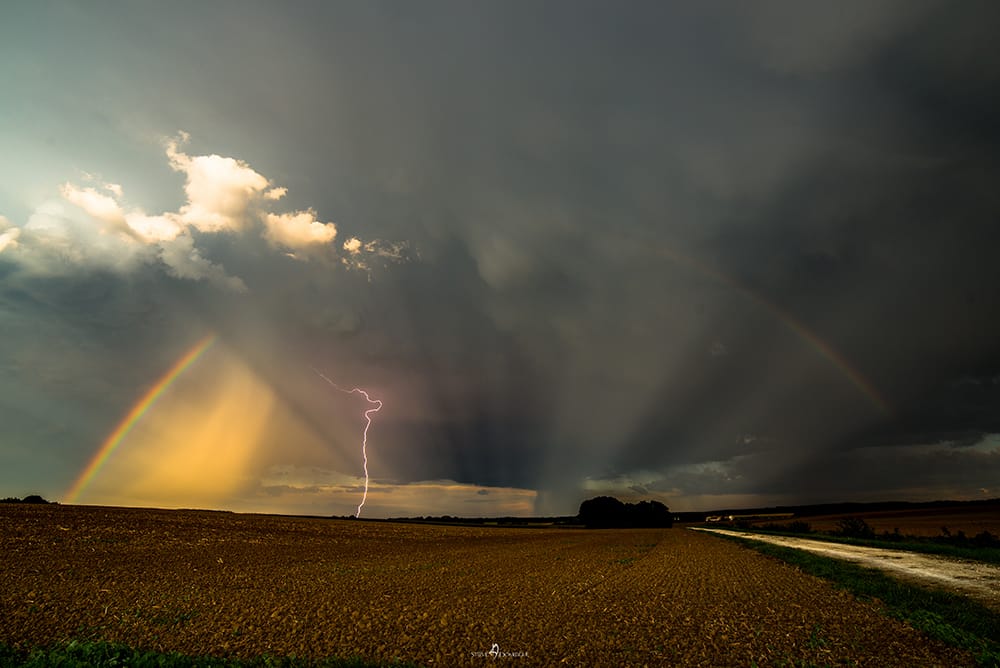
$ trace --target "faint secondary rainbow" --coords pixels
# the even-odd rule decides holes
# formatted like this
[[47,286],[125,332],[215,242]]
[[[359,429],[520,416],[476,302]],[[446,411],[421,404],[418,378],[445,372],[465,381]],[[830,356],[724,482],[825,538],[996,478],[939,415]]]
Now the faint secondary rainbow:
[[171,384],[207,350],[212,346],[216,339],[216,334],[210,334],[200,340],[177,360],[146,392],[128,411],[102,444],[66,494],[63,503],[74,503],[81,492],[88,484],[133,427]]
[[728,275],[695,258],[683,254],[661,243],[656,248],[659,253],[677,264],[682,265],[722,283],[769,312],[815,350],[820,355],[840,370],[848,380],[853,384],[882,415],[891,415],[891,408],[888,402],[873,384],[844,357],[794,316],[756,292],[744,286]]

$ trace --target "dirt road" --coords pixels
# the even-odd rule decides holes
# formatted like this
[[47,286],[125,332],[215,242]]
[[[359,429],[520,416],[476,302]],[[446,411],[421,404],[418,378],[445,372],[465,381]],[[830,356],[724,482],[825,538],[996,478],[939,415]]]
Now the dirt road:
[[864,566],[878,569],[900,578],[924,584],[930,584],[968,595],[1000,611],[1000,567],[984,563],[890,549],[848,545],[795,537],[766,535],[730,530],[702,528],[691,528],[698,531],[734,536],[806,551],[858,563]]

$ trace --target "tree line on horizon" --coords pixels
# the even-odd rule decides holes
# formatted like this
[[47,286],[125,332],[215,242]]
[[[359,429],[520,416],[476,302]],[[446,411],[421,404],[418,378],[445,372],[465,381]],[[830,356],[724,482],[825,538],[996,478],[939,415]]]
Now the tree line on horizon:
[[588,528],[672,528],[673,517],[666,505],[658,501],[643,501],[635,503],[625,503],[613,497],[599,496],[582,502],[578,514],[578,520]]
[[39,495],[28,495],[23,498],[11,497],[0,499],[0,503],[17,503],[40,504],[47,504],[54,503],[45,499]]

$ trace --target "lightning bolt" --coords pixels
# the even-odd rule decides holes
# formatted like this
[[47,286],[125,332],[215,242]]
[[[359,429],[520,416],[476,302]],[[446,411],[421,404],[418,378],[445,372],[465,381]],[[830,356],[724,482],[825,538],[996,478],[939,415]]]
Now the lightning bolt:
[[369,429],[372,423],[372,419],[371,415],[380,411],[383,405],[382,401],[378,399],[372,399],[366,390],[356,387],[348,390],[339,386],[318,370],[314,368],[312,369],[324,380],[333,387],[339,391],[349,394],[357,393],[363,395],[366,401],[375,406],[364,411],[364,415],[366,422],[363,434],[362,449],[364,473],[365,473],[365,484],[363,497],[357,509],[355,517],[360,517],[361,511],[366,501],[369,487],[369,477],[367,453],[367,438]]

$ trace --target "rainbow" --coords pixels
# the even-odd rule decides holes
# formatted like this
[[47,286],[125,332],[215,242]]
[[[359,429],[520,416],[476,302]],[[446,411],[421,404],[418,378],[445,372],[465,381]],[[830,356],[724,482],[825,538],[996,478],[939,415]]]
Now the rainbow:
[[851,383],[882,415],[889,416],[892,412],[889,403],[872,383],[845,358],[794,316],[754,291],[744,286],[728,275],[695,258],[687,256],[661,243],[657,248],[659,253],[679,265],[685,266],[700,274],[711,278],[723,284],[770,313],[810,346],[821,356],[838,368]]
[[217,338],[215,334],[210,334],[200,340],[177,360],[146,392],[129,410],[102,444],[68,491],[64,498],[64,503],[75,503],[79,495],[138,421],[172,383],[206,351],[210,348]]

